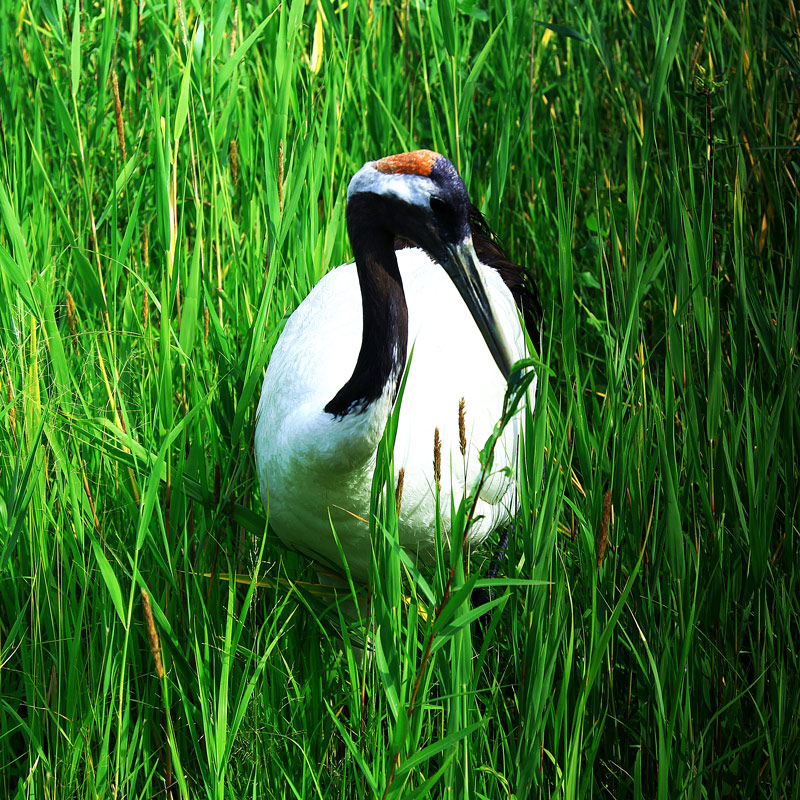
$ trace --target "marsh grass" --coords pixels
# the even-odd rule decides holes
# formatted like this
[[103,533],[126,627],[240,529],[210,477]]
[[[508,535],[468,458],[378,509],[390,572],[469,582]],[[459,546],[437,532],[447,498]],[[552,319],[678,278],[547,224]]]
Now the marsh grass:
[[[0,354],[0,792],[5,797],[424,797],[797,797],[800,732],[798,537],[800,234],[797,185],[798,23],[794,3],[558,4],[435,2],[320,4],[49,3],[0,9]],[[547,317],[536,408],[528,417],[519,477],[520,514],[488,609],[470,606],[492,546],[463,559],[455,547],[422,576],[391,542],[396,492],[391,480],[376,483],[374,660],[358,659],[365,631],[338,613],[334,599],[304,585],[314,575],[267,530],[253,472],[251,441],[260,381],[283,321],[327,269],[350,258],[343,216],[346,182],[365,159],[420,146],[448,153],[510,253],[534,271]],[[489,612],[491,622],[481,635],[476,615]],[[156,672],[154,630],[165,673]]]

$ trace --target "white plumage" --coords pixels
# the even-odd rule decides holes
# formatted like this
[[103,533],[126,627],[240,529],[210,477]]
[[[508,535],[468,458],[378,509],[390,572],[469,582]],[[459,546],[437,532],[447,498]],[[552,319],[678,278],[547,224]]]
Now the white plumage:
[[[340,415],[324,410],[356,370],[363,335],[362,290],[355,262],[338,267],[325,275],[290,317],[275,347],[263,382],[255,436],[255,457],[261,492],[271,527],[288,547],[301,551],[321,563],[342,568],[331,526],[335,529],[354,579],[367,581],[371,550],[368,519],[376,449],[390,414],[401,375],[391,370],[377,397]],[[479,472],[478,454],[501,414],[506,381],[485,339],[449,274],[423,250],[413,247],[395,252],[407,308],[408,379],[402,400],[394,456],[395,470],[405,469],[399,530],[402,545],[412,554],[425,561],[433,552],[436,490],[433,471],[434,430],[438,427],[441,441],[441,511],[448,530],[451,489],[456,503],[474,484]],[[515,469],[520,420],[509,423],[496,447],[492,474],[483,487],[468,542],[480,543],[491,531],[508,522],[514,511],[515,487],[505,468]],[[509,363],[527,356],[516,302],[497,271],[474,261],[488,299],[491,318]],[[400,179],[419,177],[392,174],[390,179],[406,193],[398,202],[419,205],[432,191],[420,182],[409,190]],[[458,411],[460,398],[464,398],[468,447],[465,458],[460,453]],[[366,166],[351,183],[349,198],[364,185]],[[402,371],[402,353],[389,352]],[[398,192],[383,187],[395,202]],[[348,218],[352,240],[356,222]],[[409,231],[392,231],[409,237]]]

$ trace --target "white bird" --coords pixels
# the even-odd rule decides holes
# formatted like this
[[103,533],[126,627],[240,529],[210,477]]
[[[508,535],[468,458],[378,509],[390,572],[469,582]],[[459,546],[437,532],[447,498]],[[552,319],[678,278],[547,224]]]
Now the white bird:
[[[449,528],[452,491],[456,506],[480,474],[478,454],[501,415],[506,384],[513,362],[528,356],[519,310],[501,272],[518,295],[530,298],[527,319],[539,309],[534,295],[523,286],[521,268],[511,264],[489,237],[481,217],[470,205],[466,188],[452,162],[435,152],[421,150],[370,161],[350,180],[345,216],[355,261],[329,271],[292,314],[276,344],[264,378],[255,431],[255,456],[261,494],[270,524],[283,543],[323,564],[342,570],[337,537],[354,580],[367,582],[371,555],[369,527],[370,493],[378,446],[394,404],[406,364],[411,361],[400,409],[394,453],[395,470],[405,470],[399,524],[400,544],[422,563],[435,553],[434,431],[438,428],[441,445],[441,511],[446,532]],[[467,543],[474,546],[513,517],[516,494],[513,476],[521,422],[517,416],[507,427],[496,448],[492,472],[481,491]],[[459,401],[465,398],[466,456],[460,452]],[[479,261],[472,234],[484,250],[496,268]],[[398,239],[414,245],[403,248]]]

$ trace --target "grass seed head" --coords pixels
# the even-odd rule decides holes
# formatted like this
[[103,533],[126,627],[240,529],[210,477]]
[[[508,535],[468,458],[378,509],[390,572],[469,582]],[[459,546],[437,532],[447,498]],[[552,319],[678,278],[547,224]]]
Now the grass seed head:
[[160,642],[155,625],[149,596],[146,590],[142,588],[141,593],[143,604],[145,620],[152,654],[154,659],[157,675],[160,680],[164,678],[164,671],[162,659]]
[[114,100],[114,110],[118,141],[122,155],[123,161],[127,161],[126,153],[123,118],[121,101],[119,92],[118,79],[116,70],[112,67],[111,75]]
[[439,428],[436,426],[434,434],[434,457],[433,459],[434,475],[437,491],[440,491],[441,469],[441,442]]
[[402,467],[398,473],[395,490],[395,498],[396,512],[398,516],[400,515],[405,471]]
[[238,186],[239,176],[239,169],[238,146],[236,140],[231,140],[229,148],[229,159],[230,163],[231,179],[234,187]]
[[230,40],[229,58],[230,56],[232,58],[235,51],[238,31],[238,26],[239,10],[237,5],[234,12],[233,25]]
[[176,4],[184,48],[187,53],[189,49],[187,25],[186,24],[186,18],[183,4],[183,0],[177,0]]
[[149,237],[147,225],[143,226],[142,239],[142,259],[145,267],[148,268],[150,264],[149,259]]
[[465,431],[465,399],[463,396],[459,402],[458,418],[459,424],[459,441],[460,451],[463,458],[466,454],[466,447],[467,445]]
[[596,550],[597,568],[603,567],[602,566],[608,541],[608,533],[612,508],[611,499],[611,491],[609,488],[604,495],[603,500],[601,523],[596,542]]
[[76,318],[76,311],[74,299],[69,290],[66,290],[66,304],[68,328],[70,333],[73,349],[74,351],[76,348],[76,326],[75,322]]

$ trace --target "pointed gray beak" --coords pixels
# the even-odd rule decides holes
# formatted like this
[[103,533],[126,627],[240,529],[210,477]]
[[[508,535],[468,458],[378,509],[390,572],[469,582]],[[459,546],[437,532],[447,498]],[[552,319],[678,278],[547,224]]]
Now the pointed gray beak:
[[514,361],[513,352],[500,326],[485,285],[478,269],[478,259],[470,236],[454,247],[448,247],[447,258],[442,265],[454,283],[471,313],[494,359],[504,378],[508,381]]

